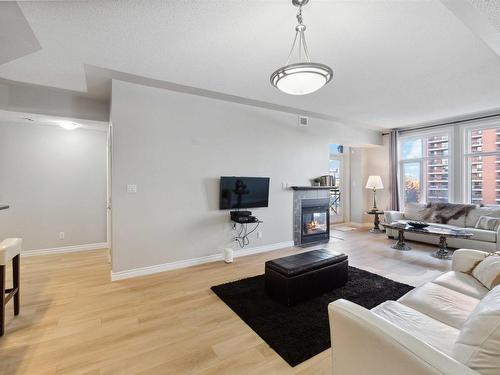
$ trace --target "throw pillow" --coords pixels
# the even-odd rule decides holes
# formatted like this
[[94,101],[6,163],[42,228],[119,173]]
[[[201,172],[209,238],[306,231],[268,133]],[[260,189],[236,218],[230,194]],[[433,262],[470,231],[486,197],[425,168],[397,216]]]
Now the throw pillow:
[[489,289],[493,289],[496,285],[500,285],[500,254],[494,253],[489,255],[476,266],[472,271],[472,276],[482,283],[485,286]]
[[476,229],[481,229],[485,230],[496,231],[500,225],[500,218],[496,217],[484,216],[480,216],[475,226]]

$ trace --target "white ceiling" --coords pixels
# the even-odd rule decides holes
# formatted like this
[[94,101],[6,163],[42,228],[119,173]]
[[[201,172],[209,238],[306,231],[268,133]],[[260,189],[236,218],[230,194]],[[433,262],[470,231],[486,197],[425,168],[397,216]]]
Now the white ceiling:
[[[334,71],[333,82],[317,92],[303,97],[288,96],[269,86],[269,75],[285,62],[293,38],[296,10],[288,0],[271,0],[123,1],[56,2],[49,1],[18,2],[42,48],[30,54],[0,65],[0,78],[85,92],[87,88],[86,65],[108,69],[309,111],[338,119],[346,123],[363,124],[376,128],[401,127],[469,114],[492,111],[500,107],[500,57],[476,34],[439,1],[330,1],[312,0],[304,9],[304,22],[308,27],[306,33],[312,60],[330,65]],[[99,97],[103,92],[90,91],[89,95]]]

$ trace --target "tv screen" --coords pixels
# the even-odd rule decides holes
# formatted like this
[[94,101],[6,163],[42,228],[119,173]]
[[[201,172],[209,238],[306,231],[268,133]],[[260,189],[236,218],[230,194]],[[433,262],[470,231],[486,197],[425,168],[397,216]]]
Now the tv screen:
[[268,207],[269,185],[270,178],[266,177],[220,177],[220,209],[232,209],[247,208]]

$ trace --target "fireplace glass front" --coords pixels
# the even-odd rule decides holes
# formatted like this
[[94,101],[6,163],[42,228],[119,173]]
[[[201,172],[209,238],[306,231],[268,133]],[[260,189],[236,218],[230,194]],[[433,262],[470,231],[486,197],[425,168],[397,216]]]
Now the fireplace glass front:
[[329,223],[330,219],[329,214],[329,199],[302,199],[301,216],[301,244],[308,244],[318,242],[329,242]]
[[313,212],[311,213],[303,213],[303,222],[304,224],[302,230],[302,235],[310,235],[323,233],[327,232],[327,212]]

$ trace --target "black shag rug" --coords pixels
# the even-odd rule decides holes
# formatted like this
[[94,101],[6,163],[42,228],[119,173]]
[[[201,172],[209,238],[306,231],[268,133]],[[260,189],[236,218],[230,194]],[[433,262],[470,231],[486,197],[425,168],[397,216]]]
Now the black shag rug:
[[331,346],[327,306],[331,302],[341,298],[351,301],[364,307],[370,309],[387,300],[395,300],[414,288],[412,287],[354,267],[349,267],[349,280],[346,285],[315,298],[303,302],[293,307],[288,307],[272,300],[265,292],[264,281],[264,275],[257,276],[211,287],[218,297],[223,301],[274,350],[291,366],[295,366],[327,349]]

